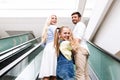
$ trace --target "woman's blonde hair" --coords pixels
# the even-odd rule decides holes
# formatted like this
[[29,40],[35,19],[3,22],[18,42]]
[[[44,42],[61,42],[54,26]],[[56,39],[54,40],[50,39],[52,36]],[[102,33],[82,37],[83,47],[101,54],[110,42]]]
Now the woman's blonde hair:
[[46,42],[47,34],[48,27],[50,26],[51,22],[51,17],[53,16],[58,17],[55,15],[50,15],[52,16],[48,17],[44,26],[41,38],[41,43],[42,43]]
[[54,46],[57,53],[57,55],[59,55],[59,51],[60,39],[59,35],[62,33],[63,29],[63,28],[67,28],[71,31],[70,32],[69,40],[73,50],[77,53],[77,52],[80,47],[79,43],[76,43],[78,42],[74,39],[73,34],[70,28],[66,26],[61,26],[63,27],[58,28],[55,30],[54,41]]

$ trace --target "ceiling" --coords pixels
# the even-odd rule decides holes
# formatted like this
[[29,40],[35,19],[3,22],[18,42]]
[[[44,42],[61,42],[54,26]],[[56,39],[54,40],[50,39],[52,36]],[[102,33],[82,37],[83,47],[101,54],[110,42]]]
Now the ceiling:
[[13,17],[11,16],[16,17],[39,17],[43,16],[41,17],[48,16],[50,14],[56,14],[60,16],[68,16],[70,12],[71,14],[72,12],[77,10],[79,2],[79,0],[0,0],[0,17],[11,17],[9,16]]

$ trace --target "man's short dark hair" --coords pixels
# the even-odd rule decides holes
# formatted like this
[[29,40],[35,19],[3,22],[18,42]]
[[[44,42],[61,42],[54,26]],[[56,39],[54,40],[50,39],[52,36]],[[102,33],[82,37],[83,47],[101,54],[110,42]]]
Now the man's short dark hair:
[[71,16],[76,15],[78,15],[78,17],[81,17],[81,14],[78,12],[73,12],[71,15]]

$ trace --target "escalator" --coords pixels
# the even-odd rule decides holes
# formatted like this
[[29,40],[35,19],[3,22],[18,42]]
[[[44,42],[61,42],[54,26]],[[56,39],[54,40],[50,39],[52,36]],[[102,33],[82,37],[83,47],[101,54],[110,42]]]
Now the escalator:
[[34,38],[35,38],[32,33],[24,33],[22,34],[14,35],[9,37],[1,38],[0,41],[0,56],[2,53],[1,52],[5,51],[9,51],[9,49],[14,48],[14,46],[20,45],[21,44],[25,42]]
[[[35,80],[37,77],[38,76],[40,67],[39,68],[40,64],[41,58],[43,47],[40,46],[40,44],[35,45],[33,48],[32,48],[28,50],[26,49],[23,51],[18,53],[18,54],[22,53],[22,55],[21,55],[13,61],[3,68],[2,68],[0,73],[6,70],[6,72],[5,72],[1,75],[0,80]],[[10,59],[12,58],[8,59],[8,62]],[[26,50],[28,51],[25,51]]]
[[[10,43],[8,44],[9,47],[6,46],[3,47],[6,48],[6,50],[2,51],[3,48],[1,49],[1,52],[0,52],[0,80],[30,80],[30,79],[26,79],[27,76],[22,76],[22,77],[25,77],[25,79],[24,78],[22,79],[20,76],[21,75],[24,73],[24,71],[26,71],[26,69],[31,63],[34,63],[32,64],[33,65],[33,68],[32,69],[29,69],[31,71],[35,70],[35,72],[29,72],[24,74],[24,75],[26,74],[29,75],[29,78],[31,78],[31,80],[34,80],[37,76],[39,72],[38,72],[40,67],[37,66],[40,66],[40,59],[41,59],[40,56],[42,54],[40,52],[42,51],[43,47],[40,46],[39,41],[40,41],[40,37],[31,39],[30,40],[28,39],[29,38],[28,35],[27,36],[24,36],[24,38],[20,38],[20,36],[18,37],[18,36],[15,36],[14,37],[13,36],[8,38],[4,38],[7,41],[10,42],[12,38],[12,40],[17,40],[18,41],[18,44],[13,46],[12,43]],[[20,41],[17,39],[20,38],[23,42],[19,44]],[[23,39],[27,37],[27,39],[24,40],[24,41],[22,39]],[[39,62],[39,63],[35,64],[37,59],[37,62]],[[32,76],[30,77],[30,75],[29,74],[32,73]],[[2,39],[2,41],[5,41]],[[9,45],[12,45],[12,46],[9,46]],[[23,35],[21,35],[23,37]],[[35,76],[33,77],[33,75]],[[37,65],[35,66],[35,65]],[[36,76],[35,75],[36,74]],[[30,34],[29,34],[30,35]],[[9,40],[10,40],[10,41]],[[3,43],[2,44],[3,44]],[[5,43],[4,44],[5,44]],[[7,47],[7,48],[6,47]],[[36,58],[37,57],[37,58]],[[37,71],[37,72],[36,71]],[[32,77],[32,78],[31,78]],[[34,79],[33,79],[34,78]]]
[[90,76],[91,80],[120,80],[120,59],[119,59],[114,55],[113,55],[110,53],[106,51],[94,44],[88,41],[87,43],[88,49],[89,47],[90,55],[88,61],[89,62],[89,66]]
[[[15,46],[10,48],[10,46],[8,49],[1,52],[0,53],[0,80],[36,80],[39,74],[40,66],[42,55],[43,48],[39,42],[40,41],[40,37],[38,38],[28,39],[25,41]],[[89,59],[88,57],[89,69],[89,75],[91,80],[119,80],[120,78],[119,76],[120,72],[120,60],[118,58],[102,49],[96,45],[88,41],[87,44],[90,54]]]

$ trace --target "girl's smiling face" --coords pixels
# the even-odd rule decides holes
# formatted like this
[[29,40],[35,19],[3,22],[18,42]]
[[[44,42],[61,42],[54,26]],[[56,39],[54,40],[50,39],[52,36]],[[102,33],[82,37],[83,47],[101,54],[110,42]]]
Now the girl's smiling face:
[[63,28],[60,34],[60,38],[63,40],[69,40],[69,38],[71,34],[70,29],[68,28]]

